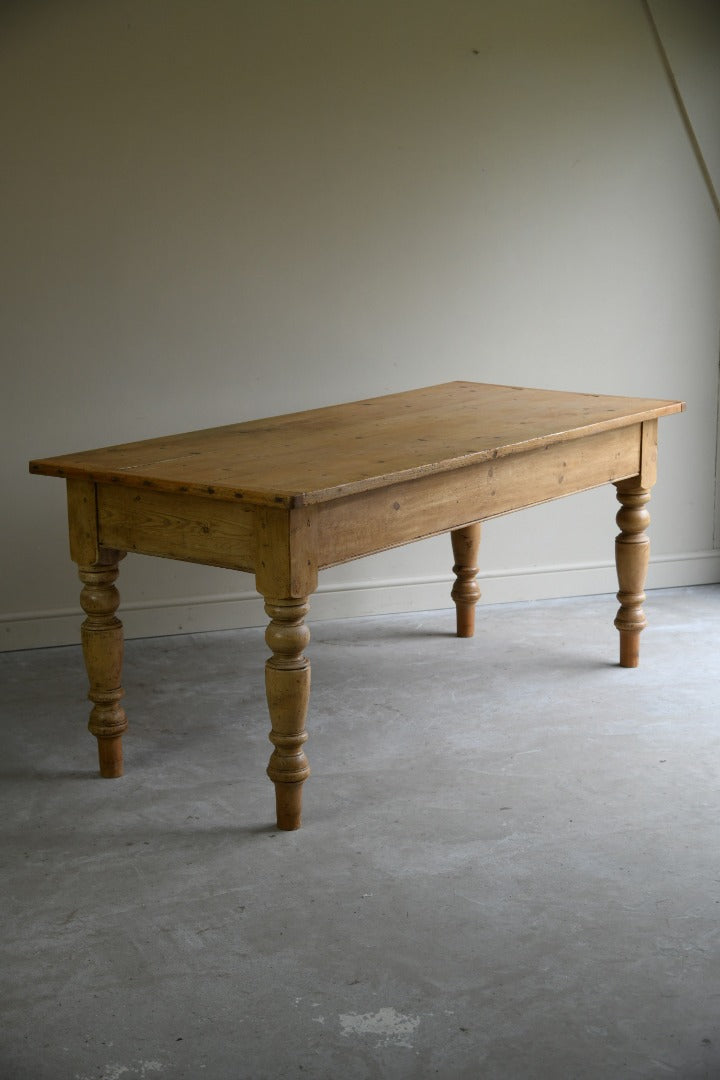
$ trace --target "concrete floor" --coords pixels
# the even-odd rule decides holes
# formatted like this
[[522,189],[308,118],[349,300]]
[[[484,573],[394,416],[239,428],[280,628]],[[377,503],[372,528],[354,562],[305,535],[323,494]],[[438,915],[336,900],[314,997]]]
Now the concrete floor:
[[272,828],[273,788],[263,774],[270,749],[261,674],[266,651],[260,629],[130,642],[126,649],[127,775],[114,781],[96,778],[94,741],[85,730],[84,675],[76,647],[0,656],[2,727],[2,930],[0,1073],[2,1080],[230,1080],[416,1078],[491,1080],[607,1080],[720,1078],[720,585],[649,593],[641,668],[627,671],[615,665],[614,599],[604,597],[480,608],[478,633],[471,642],[455,639],[451,611],[313,624],[313,682],[304,829],[285,835]]

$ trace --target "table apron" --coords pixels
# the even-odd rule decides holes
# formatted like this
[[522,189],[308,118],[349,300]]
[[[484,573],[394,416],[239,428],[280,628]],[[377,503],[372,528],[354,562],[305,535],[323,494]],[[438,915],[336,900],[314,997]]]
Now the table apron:
[[[438,472],[290,512],[311,516],[313,527],[307,536],[288,534],[288,564],[303,565],[308,561],[320,569],[563,496],[640,474],[644,455],[649,455],[649,425],[639,423],[456,468],[449,472]],[[258,555],[259,508],[186,494],[149,491],[117,485],[97,484],[97,539],[99,546],[255,573]],[[289,512],[278,508],[273,512],[282,517]]]
[[254,570],[256,545],[255,510],[251,507],[189,495],[138,490],[130,487],[97,485],[98,541],[105,547],[250,572]]
[[317,506],[318,565],[320,569],[476,522],[608,483],[641,474],[642,423],[632,425],[477,463],[448,472],[432,474]]

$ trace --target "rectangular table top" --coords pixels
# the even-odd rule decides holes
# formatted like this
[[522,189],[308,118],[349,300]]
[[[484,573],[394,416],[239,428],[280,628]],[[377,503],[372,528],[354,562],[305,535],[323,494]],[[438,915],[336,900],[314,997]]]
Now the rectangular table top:
[[170,492],[193,494],[220,500],[293,507],[323,502],[432,473],[447,472],[483,460],[505,456],[682,411],[682,401],[585,394],[458,381],[350,403],[32,461],[30,472]]

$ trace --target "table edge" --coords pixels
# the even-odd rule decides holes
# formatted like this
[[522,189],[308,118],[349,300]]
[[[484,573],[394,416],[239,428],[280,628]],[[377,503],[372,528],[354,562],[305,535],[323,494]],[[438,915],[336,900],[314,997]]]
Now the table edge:
[[647,399],[658,401],[656,406],[639,412],[568,429],[500,447],[470,452],[465,455],[376,476],[363,478],[327,488],[304,491],[276,489],[268,490],[240,489],[222,484],[204,485],[163,481],[144,476],[136,471],[126,473],[79,466],[61,462],[66,455],[49,458],[34,459],[29,462],[29,473],[64,479],[83,479],[96,483],[199,496],[243,505],[278,506],[288,509],[328,502],[365,491],[373,490],[432,474],[449,473],[482,461],[492,460],[590,436],[599,432],[632,425],[686,411],[686,403],[682,401]]

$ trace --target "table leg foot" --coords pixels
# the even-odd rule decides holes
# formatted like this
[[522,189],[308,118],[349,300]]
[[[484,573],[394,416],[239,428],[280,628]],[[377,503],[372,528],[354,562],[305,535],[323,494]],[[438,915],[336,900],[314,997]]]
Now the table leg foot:
[[301,828],[302,818],[302,794],[303,782],[290,783],[284,782],[275,782],[276,808],[276,816],[277,828],[283,831],[293,831]]
[[456,625],[458,637],[472,637],[475,629],[475,614],[476,606],[481,594],[476,579],[478,571],[478,555],[481,536],[481,523],[476,523],[451,531],[451,540],[455,564],[453,570],[456,579],[451,594],[456,607]]
[[636,478],[616,483],[617,499],[622,504],[616,519],[620,532],[616,538],[615,553],[619,589],[617,596],[620,606],[614,624],[620,635],[620,667],[638,667],[640,635],[647,623],[642,606],[645,600],[644,587],[649,559],[649,539],[645,531],[650,522],[650,515],[646,508],[651,492],[640,485]]
[[122,740],[120,736],[108,738],[109,737],[98,736],[98,752],[100,775],[104,778],[116,778],[123,775],[123,757]]
[[275,747],[266,772],[275,785],[276,794],[277,828],[287,831],[298,829],[301,824],[302,790],[304,782],[311,773],[303,748],[307,738],[305,727],[310,689],[310,665],[303,652],[309,641],[310,633],[304,622],[308,609],[307,598],[292,599],[266,599],[265,609],[271,620],[266,632],[266,641],[273,654],[266,662],[266,693],[272,728],[269,737]]
[[120,599],[115,583],[118,575],[118,564],[124,553],[104,549],[97,564],[77,567],[83,586],[80,599],[81,605],[87,616],[81,627],[83,653],[90,686],[88,697],[94,703],[87,728],[97,737],[100,773],[103,778],[115,778],[123,775],[122,735],[127,728],[127,718],[120,703],[123,693],[121,682],[123,651],[123,630],[121,621],[115,615]]

